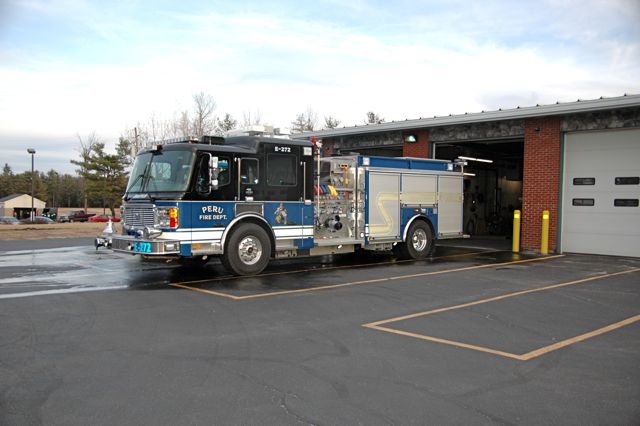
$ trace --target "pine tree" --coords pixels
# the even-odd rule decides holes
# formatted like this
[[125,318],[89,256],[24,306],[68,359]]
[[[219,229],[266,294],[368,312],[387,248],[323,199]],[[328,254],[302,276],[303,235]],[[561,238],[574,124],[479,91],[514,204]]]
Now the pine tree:
[[103,206],[109,208],[112,216],[115,216],[115,208],[117,207],[126,188],[128,171],[127,168],[131,162],[130,150],[131,148],[128,140],[121,138],[116,149],[116,154],[109,154],[104,151],[104,143],[99,142],[94,144],[90,152],[79,161],[75,160],[71,160],[72,163],[79,166],[79,173],[86,182],[86,193],[88,198],[92,200],[101,201]]

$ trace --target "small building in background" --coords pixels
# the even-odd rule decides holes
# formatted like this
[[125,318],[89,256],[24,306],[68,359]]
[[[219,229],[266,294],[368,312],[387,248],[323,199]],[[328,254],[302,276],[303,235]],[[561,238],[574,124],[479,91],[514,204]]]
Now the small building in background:
[[[11,216],[20,219],[29,218],[32,204],[31,195],[25,194],[13,194],[0,199],[0,216]],[[46,207],[46,202],[34,197],[33,202],[33,207],[35,211],[34,215],[36,215]]]

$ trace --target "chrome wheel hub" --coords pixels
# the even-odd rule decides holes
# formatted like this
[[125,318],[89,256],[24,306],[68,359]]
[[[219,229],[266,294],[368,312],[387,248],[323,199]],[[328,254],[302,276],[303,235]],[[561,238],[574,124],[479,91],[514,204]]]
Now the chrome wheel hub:
[[238,251],[240,259],[244,264],[248,265],[252,265],[256,263],[261,259],[263,250],[260,241],[256,238],[252,236],[247,236],[241,240],[239,244]]
[[414,250],[418,252],[422,251],[426,248],[427,244],[427,237],[426,232],[422,229],[418,229],[413,233],[411,242]]

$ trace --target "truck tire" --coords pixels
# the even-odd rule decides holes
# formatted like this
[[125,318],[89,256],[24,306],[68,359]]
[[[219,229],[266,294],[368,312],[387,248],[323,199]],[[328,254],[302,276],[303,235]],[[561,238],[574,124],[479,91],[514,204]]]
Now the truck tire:
[[407,234],[407,238],[405,242],[397,244],[394,249],[396,256],[402,259],[422,259],[431,255],[435,247],[433,231],[429,225],[422,221],[415,221],[410,227]]
[[251,223],[246,223],[240,225],[233,230],[226,243],[224,253],[221,260],[226,269],[231,273],[235,275],[254,275],[262,272],[267,265],[271,256],[271,245],[270,240],[265,230],[259,226]]

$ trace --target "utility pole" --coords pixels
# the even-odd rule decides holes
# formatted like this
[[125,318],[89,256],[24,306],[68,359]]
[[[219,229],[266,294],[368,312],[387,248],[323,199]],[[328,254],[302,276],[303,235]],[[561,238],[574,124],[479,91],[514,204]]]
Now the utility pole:
[[31,203],[30,220],[33,224],[35,215],[34,214],[34,158],[36,151],[36,150],[32,148],[28,148],[27,151],[32,157],[31,166]]

